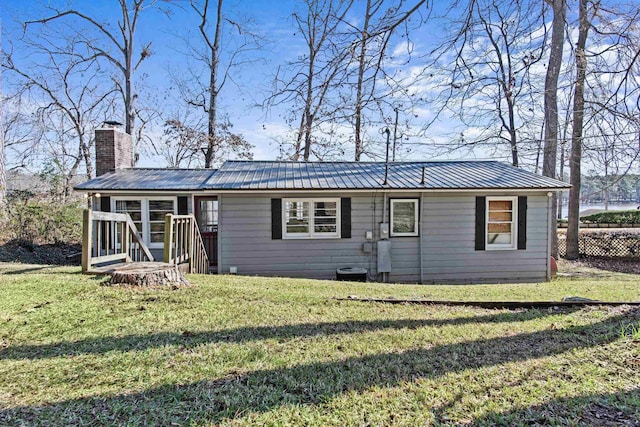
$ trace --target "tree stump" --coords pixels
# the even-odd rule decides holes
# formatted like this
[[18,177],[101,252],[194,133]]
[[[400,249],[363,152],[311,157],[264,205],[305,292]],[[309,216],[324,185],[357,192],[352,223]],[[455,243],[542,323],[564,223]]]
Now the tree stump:
[[191,284],[178,269],[178,266],[171,264],[156,262],[142,262],[140,263],[132,263],[118,268],[112,272],[110,284],[124,284],[136,286],[150,287],[157,286],[183,286]]

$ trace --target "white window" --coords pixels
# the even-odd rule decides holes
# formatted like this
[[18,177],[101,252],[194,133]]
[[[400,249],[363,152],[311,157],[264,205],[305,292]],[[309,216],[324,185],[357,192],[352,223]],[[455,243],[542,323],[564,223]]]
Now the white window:
[[130,216],[139,233],[139,237],[143,237],[142,233],[143,227],[143,223],[142,200],[115,200],[115,209],[112,210],[117,213],[128,213]]
[[283,238],[295,239],[298,238],[340,238],[339,210],[340,206],[339,199],[283,199]]
[[390,206],[391,236],[418,236],[419,200],[417,199],[390,199]]
[[486,216],[487,220],[486,231],[487,240],[486,249],[516,249],[517,199],[516,197],[487,197],[487,211]]
[[164,225],[166,213],[176,214],[176,197],[158,197],[140,198],[114,198],[112,202],[112,210],[117,213],[128,213],[131,217],[143,241],[151,248],[159,248],[164,246]]

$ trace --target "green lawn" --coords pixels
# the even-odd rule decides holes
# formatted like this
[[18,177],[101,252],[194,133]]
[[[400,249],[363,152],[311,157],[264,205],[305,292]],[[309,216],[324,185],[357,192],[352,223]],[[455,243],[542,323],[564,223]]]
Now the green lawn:
[[78,269],[0,264],[0,425],[208,425],[499,425],[637,425],[640,414],[640,311],[625,307],[566,310],[490,310],[465,307],[394,305],[332,300],[337,296],[488,300],[546,300],[572,296],[612,300],[640,300],[640,277],[592,270],[575,277],[539,284],[447,286],[411,286],[225,276],[191,276],[194,287],[177,289],[139,289],[104,286],[104,279],[79,274]]

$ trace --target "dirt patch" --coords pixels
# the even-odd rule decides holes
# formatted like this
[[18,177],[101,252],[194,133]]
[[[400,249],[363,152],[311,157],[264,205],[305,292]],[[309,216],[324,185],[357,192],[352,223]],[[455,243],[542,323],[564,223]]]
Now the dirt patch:
[[70,265],[80,265],[81,244],[48,244],[40,245],[30,242],[22,240],[12,240],[0,245],[0,262],[13,262],[29,264]]
[[640,259],[636,260],[624,259],[602,258],[584,258],[574,261],[569,261],[563,259],[559,261],[559,273],[566,272],[570,272],[597,273],[597,270],[633,274],[640,274]]

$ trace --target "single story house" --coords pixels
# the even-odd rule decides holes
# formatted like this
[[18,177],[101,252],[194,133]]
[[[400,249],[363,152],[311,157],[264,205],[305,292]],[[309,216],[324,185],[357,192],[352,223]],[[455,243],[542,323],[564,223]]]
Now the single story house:
[[347,267],[366,268],[370,280],[412,283],[543,282],[550,278],[550,237],[551,193],[569,188],[568,184],[495,161],[353,162],[226,161],[219,169],[154,169],[132,168],[130,137],[116,129],[98,129],[96,133],[97,177],[74,188],[95,199],[94,210],[129,213],[147,246],[160,258],[164,236],[164,216],[168,213],[195,215],[206,246],[212,269],[218,273],[315,278],[335,278],[337,269]]

